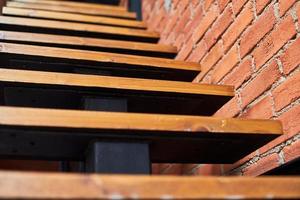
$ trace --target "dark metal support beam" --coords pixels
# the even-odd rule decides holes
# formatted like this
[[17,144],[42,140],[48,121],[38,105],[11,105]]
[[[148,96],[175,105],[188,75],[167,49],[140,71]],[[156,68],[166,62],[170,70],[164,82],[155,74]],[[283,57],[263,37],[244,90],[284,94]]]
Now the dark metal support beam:
[[86,172],[94,173],[117,174],[150,174],[151,170],[150,166],[149,145],[146,143],[135,143],[113,142],[108,142],[98,141],[90,144],[86,154]]
[[142,1],[140,0],[129,0],[128,10],[131,12],[136,12],[137,16],[137,20],[142,20]]

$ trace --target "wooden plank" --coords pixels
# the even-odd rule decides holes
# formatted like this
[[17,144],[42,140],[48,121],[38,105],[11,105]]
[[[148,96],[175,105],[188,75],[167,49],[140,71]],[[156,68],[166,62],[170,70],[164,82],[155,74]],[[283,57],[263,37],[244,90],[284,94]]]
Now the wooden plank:
[[126,28],[114,27],[101,25],[87,24],[83,23],[67,22],[57,21],[53,20],[37,19],[24,18],[16,17],[0,16],[0,24],[4,25],[8,25],[28,27],[32,27],[48,29],[57,29],[71,31],[90,32],[109,35],[124,36],[136,38],[148,39],[152,40],[156,40],[160,37],[157,33],[144,30],[135,29],[131,28]]
[[1,106],[0,109],[1,113],[0,120],[1,125],[31,126],[42,127],[53,127],[76,128],[99,129],[132,130],[166,131],[175,132],[180,132],[188,134],[195,133],[205,133],[209,132],[217,134],[234,133],[247,134],[254,135],[259,134],[282,135],[282,128],[279,121],[263,120],[228,119],[221,118],[190,116],[162,115],[152,114],[123,113],[111,112],[113,113],[105,112],[79,111],[64,110],[44,109],[22,108],[6,107]]
[[[83,109],[83,104],[82,99],[91,96],[100,99],[106,99],[125,100],[126,104],[126,112],[152,113],[171,114],[198,115],[207,115],[209,116],[213,114],[234,96],[234,88],[230,86],[226,86],[202,84],[184,82],[166,81],[102,76],[70,74],[66,73],[58,73],[23,70],[0,69],[0,81],[1,85],[0,90],[3,89],[5,98],[5,105],[12,105],[19,106],[56,108],[73,109]],[[60,100],[55,101],[47,98],[39,98],[42,96],[47,96],[51,99],[53,97],[56,99],[70,99],[67,101]],[[107,110],[104,107],[100,110]]]
[[97,88],[103,88],[123,90],[135,90],[136,92],[143,91],[172,93],[183,94],[206,95],[223,96],[234,97],[234,87],[230,86],[221,85],[203,84],[184,82],[169,81],[153,80],[131,78],[111,77],[107,76],[85,75],[62,73],[45,72],[24,70],[18,70],[4,69],[0,68],[0,82],[28,83],[35,84],[75,86]]
[[126,11],[126,8],[122,6],[116,6],[100,4],[92,3],[79,2],[69,1],[64,1],[46,0],[14,0],[12,1],[21,2],[36,3],[50,5],[62,6],[73,7],[81,7],[94,9],[105,10],[110,10],[119,12],[120,11]]
[[10,7],[23,8],[35,9],[42,10],[56,11],[70,13],[76,13],[88,15],[101,16],[107,16],[121,18],[136,19],[136,13],[126,12],[116,12],[112,10],[106,10],[108,9],[103,10],[87,8],[77,7],[69,7],[63,6],[51,5],[36,3],[32,3],[16,2],[8,1],[6,5],[6,6]]
[[259,177],[255,178],[247,177],[225,177],[173,176],[148,176],[94,175],[67,174],[59,173],[13,172],[11,171],[2,171],[0,174],[0,198],[3,199],[132,199],[213,199],[300,199],[300,177]]
[[64,13],[60,12],[48,11],[37,10],[31,9],[17,8],[7,7],[3,7],[2,12],[5,15],[21,16],[26,17],[38,18],[47,19],[51,19],[67,21],[71,21],[89,23],[105,25],[117,26],[121,27],[142,28],[146,28],[145,22],[130,20],[113,18],[96,16],[92,16],[80,14]]
[[161,54],[163,56],[168,54],[171,56],[175,56],[177,53],[177,48],[173,46],[169,45],[155,44],[148,43],[132,42],[113,40],[98,39],[94,38],[80,37],[68,36],[58,35],[42,34],[22,32],[4,31],[0,30],[0,40],[4,40],[22,42],[31,42],[48,44],[65,45],[69,45],[77,46],[81,46],[84,50],[84,47],[96,47],[104,51],[113,52],[122,52],[126,53],[127,51],[131,54],[143,55],[147,54],[148,55],[153,55],[157,56]]
[[[139,141],[150,143],[150,157],[152,162],[157,163],[233,163],[283,134],[280,121],[260,120],[230,119],[179,115],[146,114],[111,112],[104,112],[46,109],[14,107],[0,107],[0,145],[6,145],[5,141],[10,141],[8,148],[1,148],[0,155],[7,158],[22,159],[63,160],[83,160],[87,145],[92,141],[107,139],[122,142],[127,141]],[[30,141],[36,145],[27,147],[21,138],[27,138],[26,141]],[[10,135],[14,135],[21,139],[12,140]]]
[[103,10],[87,8],[75,7],[65,7],[67,6],[61,7],[63,6],[49,5],[36,3],[32,3],[16,2],[8,1],[6,5],[6,6],[10,7],[23,8],[35,9],[42,10],[56,11],[70,13],[76,13],[88,15],[99,16],[107,16],[121,18],[136,19],[136,13],[126,12],[116,12],[112,10],[106,10],[108,9]]
[[[196,71],[200,71],[200,64],[169,59],[157,58],[138,56],[109,53],[89,51],[60,48],[47,47],[30,45],[26,45],[7,43],[0,43],[0,53],[17,54],[33,56],[39,56],[55,58],[59,58],[79,60],[93,61],[97,62],[108,63],[116,63],[121,64],[141,66],[145,66],[155,68],[175,69],[182,70]],[[131,68],[134,70],[135,66]]]

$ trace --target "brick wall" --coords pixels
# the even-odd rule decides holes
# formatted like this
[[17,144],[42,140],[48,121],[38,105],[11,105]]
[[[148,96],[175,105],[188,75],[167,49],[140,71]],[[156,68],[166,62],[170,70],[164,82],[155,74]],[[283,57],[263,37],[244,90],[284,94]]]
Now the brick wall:
[[296,0],[172,0],[171,6],[165,0],[143,0],[143,16],[150,29],[162,33],[160,43],[176,45],[180,52],[176,59],[202,63],[202,71],[193,82],[235,85],[237,95],[214,115],[224,117],[260,118],[281,120],[286,134],[231,165],[173,165],[167,164],[154,166],[154,172],[167,174],[174,173],[210,175],[240,175],[257,176],[274,168],[299,157],[300,153],[300,15],[300,2]]

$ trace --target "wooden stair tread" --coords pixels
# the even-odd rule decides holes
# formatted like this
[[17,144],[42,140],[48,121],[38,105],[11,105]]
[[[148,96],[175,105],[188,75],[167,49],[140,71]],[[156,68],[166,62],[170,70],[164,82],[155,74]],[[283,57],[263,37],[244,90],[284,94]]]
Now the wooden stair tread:
[[[87,61],[101,63],[100,69],[113,70],[118,70],[120,71],[130,69],[131,71],[148,70],[175,70],[185,72],[190,74],[190,78],[194,78],[200,71],[200,64],[182,61],[178,61],[170,59],[157,58],[140,56],[128,55],[111,53],[90,51],[82,50],[77,50],[62,48],[46,47],[42,46],[28,45],[19,44],[5,43],[0,42],[0,53],[21,55],[28,56],[36,56],[54,59],[63,59],[74,60],[83,62]],[[114,65],[114,66],[119,68],[113,68],[109,69],[109,67]],[[184,78],[182,73],[181,75],[183,79]]]
[[143,79],[125,78],[94,75],[84,75],[74,74],[60,73],[46,72],[22,70],[16,70],[6,69],[0,68],[0,81],[19,82],[30,83],[43,84],[66,85],[72,86],[91,87],[103,88],[120,89],[143,91],[149,91],[184,94],[194,94],[223,96],[234,97],[234,87],[230,86],[220,85],[203,84],[195,83],[184,82],[168,81],[157,80]]
[[12,0],[18,2],[23,2],[36,3],[50,5],[64,6],[73,7],[82,7],[94,9],[100,9],[111,10],[119,12],[122,11],[126,11],[126,8],[122,6],[116,6],[100,4],[92,3],[79,2],[69,1],[64,1],[46,0]]
[[16,17],[0,16],[0,24],[5,25],[10,25],[28,27],[32,27],[48,29],[56,29],[72,31],[90,32],[97,33],[115,35],[121,36],[136,37],[152,39],[157,39],[160,37],[157,33],[144,30],[135,29],[127,28],[115,27],[100,25],[89,24],[73,22],[67,22],[51,20],[41,19],[35,19]]
[[142,176],[90,175],[49,173],[1,171],[0,174],[0,181],[2,186],[0,189],[0,199],[115,199],[172,199],[268,199],[300,199],[300,178],[291,176],[287,177],[226,177],[168,176]]
[[28,42],[32,42],[49,44],[51,43],[55,44],[70,45],[86,46],[104,48],[102,49],[109,48],[139,51],[164,53],[171,54],[175,55],[177,52],[177,48],[169,45],[156,44],[136,42],[120,41],[116,40],[102,39],[82,37],[69,36],[57,35],[44,34],[34,33],[21,32],[9,31],[0,30],[0,40]]
[[[109,112],[80,111],[68,110],[41,109],[0,106],[0,132],[7,133],[0,135],[0,141],[7,141],[11,134],[16,135],[22,135],[30,140],[37,143],[33,151],[29,148],[22,149],[18,140],[11,141],[10,148],[2,149],[0,153],[4,156],[36,157],[46,159],[82,159],[84,149],[91,140],[108,138],[126,141],[131,140],[139,140],[146,141],[151,143],[150,152],[152,162],[173,162],[196,163],[227,163],[234,162],[282,134],[282,129],[280,121],[259,120],[231,119],[191,116],[164,115]],[[17,153],[10,151],[13,147],[18,149]],[[57,143],[57,137],[62,137],[61,142]],[[50,148],[51,152],[46,150]]]
[[[53,105],[53,101],[47,99],[43,100],[38,98],[41,96],[48,96],[53,95],[57,98],[61,96],[70,101],[54,104],[63,108],[68,108],[73,101],[74,108],[78,108],[82,107],[81,99],[91,95],[90,93],[99,98],[109,98],[126,99],[127,105],[127,112],[162,113],[169,114],[204,115],[212,115],[221,107],[231,99],[234,95],[234,88],[230,86],[213,85],[181,82],[126,78],[104,76],[86,75],[32,71],[0,69],[0,78],[1,88],[8,92],[6,88],[16,88],[12,91],[19,91],[17,94],[7,93],[14,96],[6,96],[6,105],[17,105],[19,101],[16,99],[23,99],[20,105],[34,107],[39,105],[44,107]],[[27,98],[39,99],[34,101],[34,104],[30,103],[31,101]],[[54,92],[58,90],[67,92],[60,93]],[[25,91],[36,91],[33,94]],[[37,93],[40,89],[43,93]],[[19,98],[15,98],[16,94]],[[26,104],[23,102],[30,102]]]
[[116,12],[113,10],[106,9],[98,10],[100,9],[95,9],[79,7],[69,7],[63,6],[51,5],[36,3],[28,3],[20,2],[8,1],[5,5],[9,7],[24,8],[37,9],[42,10],[57,11],[69,13],[77,13],[89,15],[102,16],[107,16],[121,18],[136,19],[136,13],[126,12]]
[[110,25],[135,28],[146,28],[146,26],[143,22],[139,21],[130,20],[113,18],[97,16],[92,16],[80,14],[65,13],[61,12],[53,11],[47,11],[30,9],[18,8],[7,7],[3,7],[1,12],[5,15],[12,15],[17,16],[32,17],[37,18],[50,19],[68,21],[74,21],[88,23],[92,23],[106,25]]

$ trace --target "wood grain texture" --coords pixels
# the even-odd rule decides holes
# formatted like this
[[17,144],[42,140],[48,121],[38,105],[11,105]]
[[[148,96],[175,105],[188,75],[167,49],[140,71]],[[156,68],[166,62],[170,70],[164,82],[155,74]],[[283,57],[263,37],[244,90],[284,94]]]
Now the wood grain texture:
[[146,26],[144,22],[132,20],[121,19],[105,17],[96,16],[92,16],[80,14],[65,13],[63,12],[47,11],[21,8],[3,7],[2,9],[2,13],[6,15],[20,16],[47,19],[51,19],[67,21],[74,21],[88,23],[92,23],[106,25],[111,25],[124,27],[139,28],[146,28]]
[[126,8],[122,6],[117,6],[100,4],[92,3],[79,2],[69,1],[65,1],[47,0],[14,0],[12,1],[23,2],[36,3],[50,5],[62,6],[75,7],[81,7],[95,9],[110,10],[119,12],[120,11],[126,11]]
[[54,29],[58,29],[74,31],[92,32],[119,35],[132,36],[158,39],[159,37],[160,36],[156,33],[145,30],[140,30],[129,28],[113,27],[109,26],[89,24],[81,23],[57,21],[53,20],[37,19],[24,18],[16,17],[0,16],[0,24],[5,25],[13,25],[26,26],[42,28]]
[[178,61],[170,59],[156,58],[150,57],[138,56],[119,54],[99,52],[59,48],[48,47],[29,45],[14,44],[8,43],[0,43],[0,52],[5,53],[26,55],[39,56],[58,58],[72,59],[79,60],[83,60],[99,62],[120,63],[131,65],[147,66],[157,68],[163,68],[176,69],[196,71],[200,71],[200,64],[196,63],[191,63],[182,61]]
[[0,40],[20,41],[27,42],[49,43],[58,44],[75,45],[95,47],[112,48],[128,50],[144,51],[155,52],[172,53],[177,54],[177,48],[173,46],[158,44],[145,43],[137,42],[132,42],[104,39],[91,38],[71,36],[55,35],[46,34],[32,33],[23,32],[5,31],[0,30]]
[[234,87],[230,86],[218,85],[203,84],[183,82],[169,81],[165,81],[145,79],[126,78],[116,77],[88,75],[83,75],[63,73],[43,72],[37,71],[21,70],[1,69],[0,67],[0,82],[12,82],[25,83],[44,84],[57,85],[74,86],[89,87],[98,88],[121,89],[127,90],[146,91],[173,93],[191,94],[224,96],[234,97]]
[[7,2],[6,6],[10,7],[23,8],[35,9],[42,10],[57,11],[69,13],[78,13],[87,15],[102,16],[106,16],[122,18],[135,19],[136,19],[136,13],[126,12],[121,11],[119,12],[115,12],[114,10],[104,9],[100,10],[98,9],[79,7],[70,7],[64,6],[50,5],[37,3],[33,3],[15,2],[11,1]]
[[3,199],[300,199],[300,177],[261,177],[257,178],[243,177],[195,177],[155,176],[133,176],[86,175],[73,174],[51,173],[29,173],[2,171],[0,174],[0,198]]
[[9,107],[1,106],[0,109],[0,125],[30,126],[37,127],[49,127],[72,128],[100,129],[123,130],[132,130],[165,131],[186,133],[189,134],[195,132],[199,133],[204,132],[218,133],[220,134],[224,133],[255,134],[264,134],[279,135],[283,134],[280,121],[264,120],[227,119],[221,118],[190,116],[186,116],[150,114],[125,113],[111,112],[78,111],[68,110],[42,109]]

